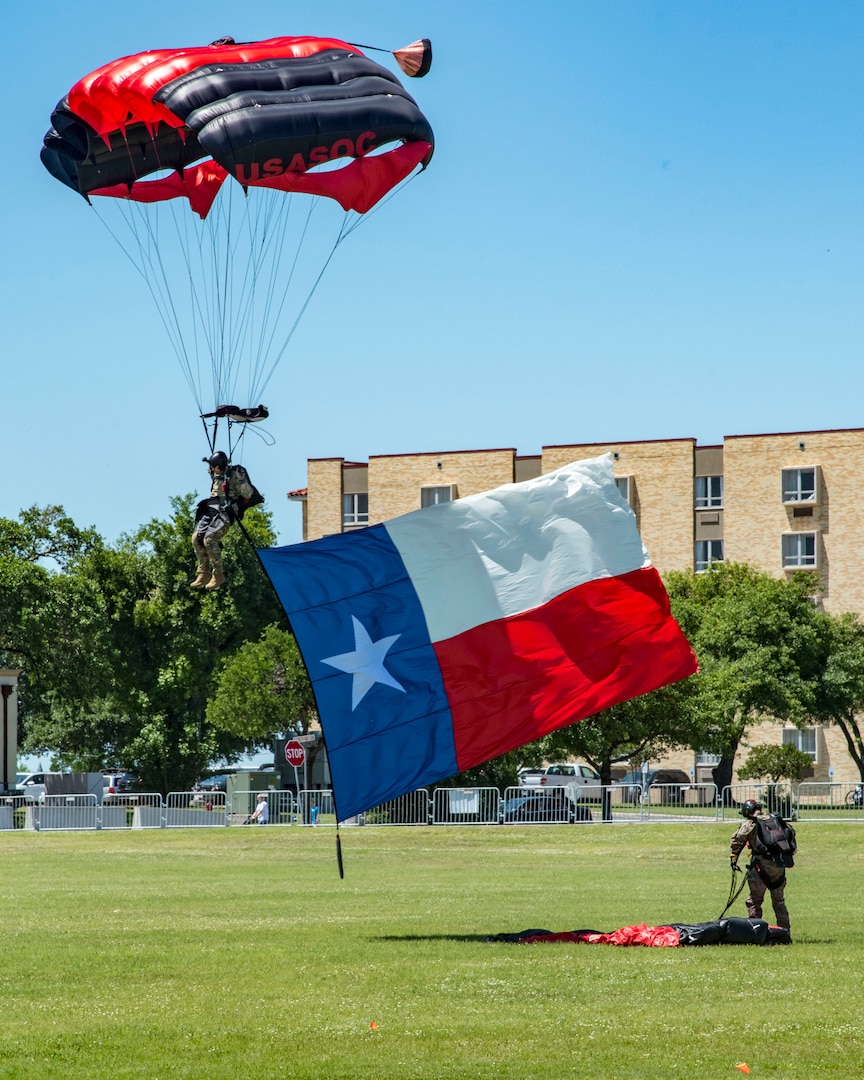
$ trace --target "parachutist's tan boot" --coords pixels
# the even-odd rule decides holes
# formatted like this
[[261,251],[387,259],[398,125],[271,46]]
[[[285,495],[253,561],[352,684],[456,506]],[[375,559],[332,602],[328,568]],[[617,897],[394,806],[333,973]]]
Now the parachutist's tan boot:
[[205,590],[214,590],[222,586],[226,580],[225,576],[221,568],[213,570],[212,576],[205,586]]
[[211,578],[211,568],[209,562],[200,561],[198,567],[197,576],[190,584],[190,588],[200,588],[206,586]]

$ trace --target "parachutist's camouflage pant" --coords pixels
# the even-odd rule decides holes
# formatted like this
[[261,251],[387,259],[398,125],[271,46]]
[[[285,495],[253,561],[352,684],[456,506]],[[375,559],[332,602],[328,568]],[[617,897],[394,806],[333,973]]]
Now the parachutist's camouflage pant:
[[762,907],[766,891],[770,891],[771,900],[778,926],[790,929],[790,920],[784,897],[785,881],[785,872],[773,887],[760,876],[752,865],[748,873],[748,881],[750,892],[745,901],[749,917],[762,919]]
[[198,563],[199,570],[205,572],[209,570],[216,574],[222,575],[222,549],[221,540],[231,526],[233,520],[227,508],[220,508],[217,502],[213,507],[207,506],[197,519],[192,538],[192,544]]

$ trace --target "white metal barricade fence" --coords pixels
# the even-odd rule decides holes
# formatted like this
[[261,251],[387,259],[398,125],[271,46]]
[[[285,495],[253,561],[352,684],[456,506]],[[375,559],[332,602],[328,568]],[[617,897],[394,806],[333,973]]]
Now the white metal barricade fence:
[[[737,817],[742,804],[749,798],[761,802],[766,811],[776,810],[791,820],[864,822],[864,787],[861,783],[803,782],[793,789],[786,783],[771,785],[759,782],[726,786],[719,798],[714,784],[657,785],[644,792],[639,786],[619,785],[545,789],[507,788],[502,799],[496,787],[419,789],[377,806],[340,825],[557,824],[591,821],[599,823],[721,821]],[[0,830],[66,831],[209,827],[244,824],[255,808],[259,791],[234,792],[228,806],[224,792],[171,792],[165,801],[157,792],[116,797],[102,806],[94,795],[56,795],[31,803],[17,796],[0,797]],[[336,811],[332,790],[301,790],[298,795],[287,789],[267,791],[269,825],[336,825]]]
[[163,814],[165,828],[190,827],[225,827],[228,822],[228,815],[226,811],[226,796],[224,792],[185,792],[169,792]]
[[128,827],[130,816],[125,805],[119,803],[103,801],[99,808],[97,823],[97,828],[101,829],[112,830],[124,829]]
[[299,792],[299,824],[312,826],[325,825],[336,825],[336,811],[332,790],[312,790],[304,789]]
[[24,814],[25,800],[23,796],[4,796],[0,801],[0,831],[22,828],[24,824]]
[[556,787],[540,789],[527,788],[523,786],[514,786],[505,789],[504,797],[499,804],[498,819],[501,824],[569,824],[578,820],[587,821],[593,818],[588,805],[580,802],[578,789],[574,791],[569,787]]
[[614,784],[603,788],[603,810],[601,814],[601,820],[617,822],[628,821],[639,821],[644,820],[647,800],[643,800],[642,788],[637,785],[628,785]]
[[824,782],[801,782],[797,788],[796,805],[796,818],[802,821],[860,821],[864,820],[864,786],[860,784]]
[[367,811],[363,816],[367,825],[429,825],[432,820],[432,804],[428,788],[416,790],[379,805]]
[[[292,790],[285,789],[269,789],[264,792],[268,808],[267,825],[293,825],[299,818],[299,804]],[[228,825],[237,825],[256,824],[250,819],[257,808],[260,791],[233,791],[228,815]]]
[[680,820],[697,821],[714,821],[718,820],[717,793],[716,785],[712,784],[661,784],[650,786],[645,797],[641,800],[644,819],[668,822]]
[[722,820],[739,816],[741,807],[746,800],[759,801],[766,812],[777,812],[785,818],[791,819],[796,814],[795,803],[790,785],[784,781],[777,784],[756,783],[731,785],[723,789],[720,801],[721,805],[720,816]]
[[433,824],[497,824],[499,819],[500,794],[497,788],[457,788],[435,788],[433,795]]
[[91,794],[77,794],[75,795],[58,795],[46,796],[43,800],[27,804],[25,822],[25,828],[37,831],[68,831],[95,830],[98,826],[98,808],[96,796]]
[[165,805],[161,795],[157,793],[142,793],[132,796],[122,796],[123,801],[128,800],[127,804],[131,809],[131,829],[159,829],[164,827],[164,815]]

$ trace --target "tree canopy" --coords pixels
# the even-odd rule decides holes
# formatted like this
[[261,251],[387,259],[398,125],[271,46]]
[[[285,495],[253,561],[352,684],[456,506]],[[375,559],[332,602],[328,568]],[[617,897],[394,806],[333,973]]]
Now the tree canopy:
[[[241,735],[207,724],[206,707],[221,662],[268,626],[279,622],[283,616],[253,548],[236,527],[224,539],[227,585],[212,594],[189,590],[193,496],[172,499],[172,513],[166,521],[151,521],[113,546],[104,545],[92,532],[78,532],[58,507],[49,512],[26,511],[16,523],[3,522],[0,539],[0,603],[4,619],[3,661],[25,669],[21,688],[23,748],[35,752],[52,751],[59,765],[94,768],[121,766],[138,772],[151,790],[186,789],[214,759],[238,757],[248,743]],[[243,524],[256,547],[275,542],[268,513],[257,509],[248,513]],[[49,548],[51,557],[62,562],[56,571],[41,565]]]
[[825,724],[836,724],[842,732],[850,755],[857,765],[860,777],[864,782],[864,727],[859,719],[864,710],[864,627],[858,614],[847,614],[826,618],[824,626],[825,640],[825,662],[820,672],[812,712],[815,721]]
[[813,603],[814,584],[810,575],[803,573],[782,580],[744,564],[713,563],[705,573],[671,572],[666,579],[674,614],[694,647],[701,669],[693,678],[691,706],[693,747],[715,753],[722,759],[713,773],[719,790],[731,783],[733,759],[749,725],[767,718],[802,726],[809,722],[816,704],[818,679],[827,659],[824,617]]

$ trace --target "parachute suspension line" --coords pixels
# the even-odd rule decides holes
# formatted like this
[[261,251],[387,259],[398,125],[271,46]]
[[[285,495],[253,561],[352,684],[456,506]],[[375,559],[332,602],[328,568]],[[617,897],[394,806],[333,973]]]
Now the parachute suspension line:
[[[288,214],[276,219],[280,226],[277,237],[276,264],[285,267],[286,261],[284,257],[286,247],[293,248],[290,264],[282,274],[283,288],[278,288],[279,281],[274,273],[272,280],[272,286],[265,298],[265,316],[259,322],[255,351],[256,361],[251,374],[255,391],[260,393],[266,385],[265,370],[273,351],[274,343],[289,297],[297,291],[295,282],[313,213],[321,200],[313,196],[304,216],[301,212],[304,202],[290,195],[287,208]],[[274,212],[278,203],[274,200]]]
[[319,271],[306,297],[294,319],[286,337],[281,347],[269,367],[261,385],[261,392],[265,389],[281,359],[291,342],[300,322],[314,295],[336,251],[344,239],[356,227],[356,223],[346,228],[351,213],[349,210],[345,215],[337,237],[323,265]]
[[[316,291],[332,258],[340,245],[365,221],[371,217],[418,176],[421,170],[415,172],[392,190],[369,211],[364,214],[354,214],[350,211],[346,211],[338,234],[326,259],[312,285],[306,298],[296,316],[281,347],[269,367],[260,385],[260,393],[265,390],[275,370],[291,342],[300,322]],[[303,236],[307,228],[316,200],[308,214]],[[295,267],[302,242],[302,238],[295,254]],[[266,352],[262,348],[261,355]]]
[[251,405],[257,393],[261,367],[267,360],[267,329],[272,321],[274,334],[285,301],[274,308],[274,300],[279,282],[278,270],[282,264],[282,256],[289,227],[292,221],[292,197],[261,189],[255,196],[260,205],[256,214],[247,213],[246,224],[248,249],[247,268],[241,297],[237,300],[238,322],[234,346],[239,350],[245,348],[249,354],[249,372],[246,395]]
[[[202,380],[201,365],[201,345],[199,339],[199,322],[206,342],[209,347],[206,325],[201,318],[201,290],[196,287],[195,277],[192,271],[189,254],[193,249],[193,242],[195,235],[191,231],[190,217],[171,204],[170,209],[179,247],[186,269],[189,294],[189,309],[192,313],[191,328],[195,366],[193,371],[191,359],[188,363],[188,379],[194,386],[193,395],[199,408],[199,413],[203,411],[201,395]],[[204,290],[204,301],[206,304],[206,290]]]
[[[211,393],[214,407],[227,402],[230,397],[230,372],[226,370],[225,338],[227,274],[225,268],[230,259],[231,212],[230,199],[227,209],[222,199],[218,199],[197,236],[196,248],[198,259],[197,273],[202,284],[203,305],[198,307],[198,318],[206,340],[211,364]],[[223,227],[225,239],[220,241],[220,232]]]
[[[250,405],[257,389],[260,368],[265,359],[264,344],[268,322],[273,316],[273,300],[276,293],[277,277],[275,270],[281,263],[289,221],[293,221],[293,197],[289,195],[283,198],[281,219],[277,211],[275,193],[261,191],[264,207],[254,221],[249,222],[250,233],[249,237],[251,282],[244,311],[243,334],[250,357],[249,372],[246,392]],[[267,285],[266,290],[261,295],[259,281],[263,278]],[[260,305],[256,312],[256,298]],[[253,328],[260,327],[256,335]],[[268,266],[274,269],[267,273]]]
[[218,423],[218,417],[214,422],[212,432],[212,434],[207,422],[202,415],[201,419],[205,434],[211,454],[214,453],[215,442]]
[[241,431],[235,442],[233,434],[233,428],[238,425],[233,425],[230,419],[228,421],[228,457],[230,462],[236,449],[238,451],[245,432],[245,425],[240,425]]
[[[194,235],[190,233],[190,219],[182,207],[178,208],[173,203],[163,207],[165,213],[170,214],[181,255],[181,259],[186,271],[186,283],[189,295],[188,307],[191,314],[191,333],[194,346],[191,357],[183,333],[183,322],[176,316],[178,336],[183,344],[181,363],[200,413],[204,411],[201,397],[202,379],[200,356],[199,325],[207,348],[212,354],[213,336],[208,327],[206,318],[207,292],[206,288],[202,290],[196,282],[196,272],[191,261]],[[149,220],[158,220],[158,213],[144,216]],[[170,293],[166,274],[166,292]]]
[[[244,332],[256,280],[254,258],[257,229],[257,218],[254,222],[253,204],[247,191],[245,197],[243,214],[237,228],[237,237],[229,233],[229,241],[226,245],[226,260],[230,256],[234,259],[235,271],[235,280],[231,289],[226,275],[224,298],[228,314],[232,316],[224,337],[226,372],[231,389],[227,396],[234,402],[236,378],[233,359],[243,350]],[[247,247],[242,281],[240,280],[238,266],[239,257],[237,253],[241,239],[245,234]],[[260,217],[260,206],[257,211]]]
[[[222,206],[221,197],[208,219],[211,242],[209,260],[202,255],[208,286],[204,291],[211,299],[208,338],[211,344],[217,404],[235,400],[239,357],[248,352],[251,375],[246,393],[252,403],[261,365],[268,359],[262,345],[268,334],[275,334],[283,304],[273,305],[280,279],[279,270],[291,220],[282,193],[261,190],[244,197],[244,210],[237,221],[235,212]],[[226,196],[238,198],[240,189],[232,186]],[[259,326],[258,342],[253,341],[254,327]],[[227,272],[227,265],[233,262],[233,275]]]
[[[201,412],[199,397],[191,372],[191,365],[181,331],[179,318],[171,298],[165,269],[159,257],[152,227],[146,215],[134,204],[118,204],[117,209],[132,238],[133,243],[131,249],[93,203],[91,204],[97,217],[144,282],[154,302],[160,319],[192,392]],[[152,252],[155,248],[157,254],[155,260]],[[133,250],[137,248],[137,258]]]
[[[113,223],[91,202],[96,215],[145,283],[200,414],[205,412],[205,380],[212,377],[213,407],[235,401],[237,373],[248,370],[247,400],[237,404],[257,404],[288,348],[338,247],[367,219],[374,215],[423,170],[416,170],[365,214],[344,211],[334,241],[320,244],[329,219],[317,220],[330,201],[316,196],[308,200],[261,188],[244,193],[239,184],[227,184],[203,222],[190,213],[184,199],[149,206],[126,200],[111,200],[119,217]],[[329,250],[317,274],[304,250],[312,243],[313,222],[315,249],[319,255]],[[172,247],[161,244],[173,232],[180,255],[167,260]],[[217,432],[206,425],[212,452]],[[244,198],[242,211],[231,204],[235,198]],[[117,232],[120,221],[129,234]]]
[[350,235],[366,221],[370,219],[376,214],[393,198],[400,193],[422,173],[422,169],[416,170],[395,187],[383,198],[376,203],[374,207],[362,215],[358,215],[356,219],[347,230],[340,241]]
[[[226,222],[224,243],[219,251],[218,236],[213,230],[214,248],[217,248],[218,263],[213,262],[217,278],[217,287],[214,291],[218,309],[218,324],[217,339],[219,346],[218,389],[216,393],[217,398],[223,395],[232,400],[234,391],[230,329],[232,322],[231,316],[233,303],[231,269],[234,249],[236,245],[233,232],[234,224],[234,211],[233,200],[229,199],[223,203],[224,217]],[[228,402],[223,400],[220,404]]]
[[[302,251],[309,229],[312,216],[319,204],[319,200],[316,196],[310,203],[301,228],[299,239],[295,246],[294,253],[280,299],[273,297],[276,302],[276,313],[269,328],[263,321],[259,338],[259,361],[256,365],[254,373],[256,384],[262,394],[268,384],[296,329],[300,319],[305,311],[339,242],[338,238],[312,285],[308,294],[293,322],[281,347],[271,362],[270,358],[279,324],[279,317],[284,309],[294,281]],[[344,218],[340,230],[340,236],[344,223]],[[271,304],[268,296],[268,310]],[[265,370],[265,363],[270,365]]]
[[741,869],[735,861],[731,866],[732,879],[727,903],[717,920],[723,919],[726,913],[732,906],[743,890],[748,881],[749,863],[746,867],[740,884],[737,884],[736,874],[740,873]]
[[163,261],[159,244],[159,215],[147,213],[143,207],[130,203],[128,207],[129,226],[137,237],[146,237],[148,241],[146,256],[142,247],[143,276],[147,282],[167,330],[176,356],[195,400],[201,412],[200,399],[193,364],[182,330],[182,321],[175,304],[166,267]]

